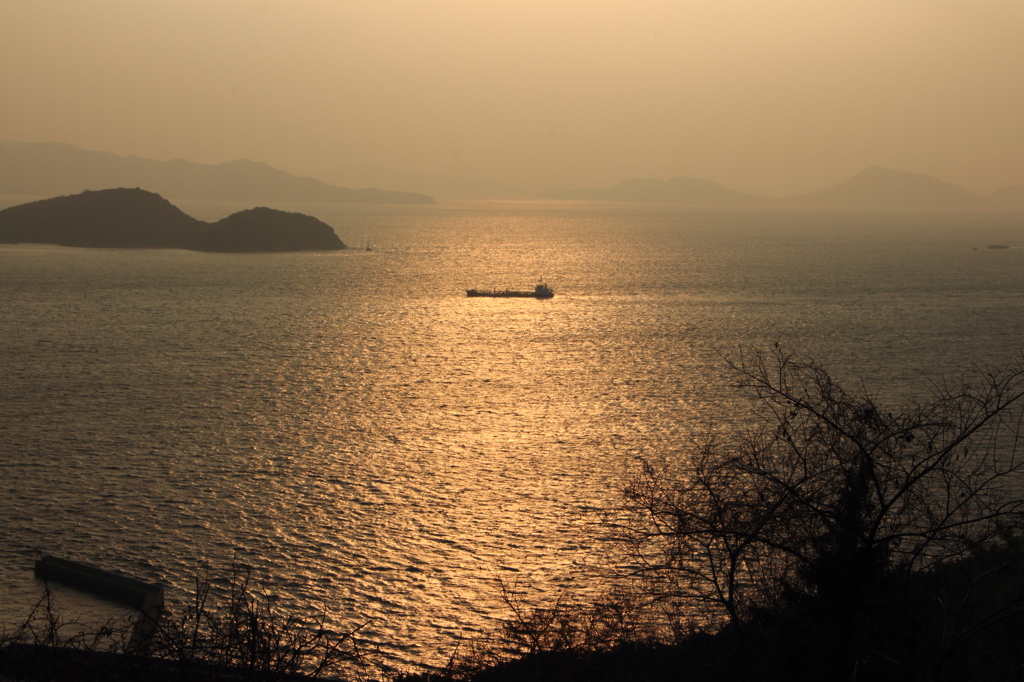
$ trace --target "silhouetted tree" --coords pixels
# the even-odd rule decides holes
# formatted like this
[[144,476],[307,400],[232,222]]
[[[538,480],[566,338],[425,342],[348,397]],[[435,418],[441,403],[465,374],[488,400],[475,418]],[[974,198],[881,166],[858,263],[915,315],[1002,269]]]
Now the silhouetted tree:
[[[873,670],[899,670],[909,679],[930,679],[960,644],[1020,600],[1020,589],[985,612],[965,608],[981,593],[976,584],[1001,566],[991,561],[951,590],[933,575],[968,563],[996,545],[1011,547],[1024,510],[1024,457],[1020,447],[1024,382],[1024,362],[1020,360],[1000,371],[977,367],[970,380],[934,385],[932,400],[891,410],[865,391],[847,392],[816,362],[798,359],[776,347],[771,353],[756,353],[731,364],[752,401],[757,418],[745,432],[728,442],[710,436],[672,467],[646,467],[626,487],[630,547],[654,597],[695,618],[699,626],[766,643],[776,632],[777,656],[792,654],[831,679],[859,679]],[[916,613],[926,608],[935,610],[926,623]]]

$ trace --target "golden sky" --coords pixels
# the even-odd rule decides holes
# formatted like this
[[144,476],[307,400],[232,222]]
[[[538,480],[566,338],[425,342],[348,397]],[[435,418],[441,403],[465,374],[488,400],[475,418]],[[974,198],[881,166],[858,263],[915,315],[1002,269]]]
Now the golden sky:
[[119,154],[214,163],[248,157],[295,173],[326,178],[351,165],[373,164],[404,172],[486,178],[531,190],[609,185],[627,178],[689,176],[713,179],[740,191],[785,195],[840,183],[870,165],[927,173],[984,194],[1007,184],[1024,184],[1024,3],[1020,0],[489,0],[253,0],[0,0],[0,141],[58,141]]

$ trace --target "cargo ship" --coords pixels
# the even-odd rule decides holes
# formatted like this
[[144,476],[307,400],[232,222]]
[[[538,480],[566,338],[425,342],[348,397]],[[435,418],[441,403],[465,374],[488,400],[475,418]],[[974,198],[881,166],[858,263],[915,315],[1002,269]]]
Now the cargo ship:
[[554,294],[553,290],[544,283],[538,283],[532,291],[528,290],[489,290],[467,289],[466,293],[468,297],[491,297],[514,298],[532,298],[543,299],[552,298]]

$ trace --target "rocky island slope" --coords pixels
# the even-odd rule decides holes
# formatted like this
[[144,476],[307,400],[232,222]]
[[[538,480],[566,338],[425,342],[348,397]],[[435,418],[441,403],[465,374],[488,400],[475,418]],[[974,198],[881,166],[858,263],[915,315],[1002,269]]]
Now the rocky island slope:
[[238,212],[214,223],[200,221],[186,214],[158,194],[139,189],[120,188],[86,192],[23,204],[0,211],[0,243],[41,243],[67,246],[121,248],[173,248],[217,252],[261,252],[338,250],[347,248],[330,226],[311,216],[260,207]]

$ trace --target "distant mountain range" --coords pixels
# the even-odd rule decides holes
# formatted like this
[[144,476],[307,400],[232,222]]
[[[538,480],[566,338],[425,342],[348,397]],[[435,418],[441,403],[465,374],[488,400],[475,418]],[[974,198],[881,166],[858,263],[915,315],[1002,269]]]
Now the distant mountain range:
[[975,194],[964,188],[945,182],[924,174],[903,172],[872,166],[842,184],[813,192],[789,197],[783,201],[789,204],[813,206],[886,207],[979,208],[994,205],[991,201]]
[[996,207],[1024,208],[1024,186],[1003,187],[987,197],[982,197],[966,189],[920,173],[909,173],[872,166],[842,184],[813,192],[779,199],[742,193],[709,180],[682,177],[664,181],[656,179],[631,179],[608,188],[545,191],[540,194],[541,198],[599,201],[617,201],[742,206],[802,206],[916,208],[973,208]]
[[123,187],[139,187],[174,199],[269,202],[312,202],[410,204],[434,204],[434,199],[428,195],[368,188],[354,189],[333,186],[313,178],[295,176],[259,162],[240,160],[214,165],[199,164],[183,160],[162,161],[132,156],[124,157],[105,152],[84,150],[68,144],[56,143],[17,143],[0,146],[0,194],[47,196],[75,194],[83,191]]
[[311,216],[260,207],[238,212],[212,224],[190,217],[158,194],[139,189],[117,188],[57,197],[14,206],[0,212],[0,243],[37,243],[84,247],[123,248],[177,248],[201,251],[230,252],[328,251],[346,248],[330,226]]
[[510,199],[520,199],[531,198],[530,194],[521,189],[497,182],[484,179],[454,176],[407,173],[373,165],[364,164],[326,171],[317,174],[335,184],[346,186],[364,186],[387,187],[392,189],[426,194],[440,200]]
[[610,188],[599,188],[541,192],[539,196],[543,198],[578,200],[703,204],[734,205],[751,205],[768,201],[767,197],[745,194],[706,179],[679,177],[664,181],[657,179],[633,179],[624,181]]
[[[422,204],[435,204],[432,195],[448,199],[507,199],[528,198],[524,191],[498,182],[470,178],[405,173],[371,165],[354,166],[324,173],[331,182],[400,188],[404,191],[336,186],[310,177],[298,177],[259,162],[240,160],[210,166],[182,160],[163,161],[85,150],[63,143],[0,143],[0,195],[54,196],[115,187],[138,187],[174,199],[261,202],[308,202]],[[743,193],[707,179],[680,177],[667,180],[640,178],[628,179],[612,187],[543,191],[538,197],[568,200],[639,202],[762,207],[785,206],[935,208],[1024,208],[1024,186],[1009,186],[983,197],[963,188],[920,173],[909,173],[872,166],[845,182],[829,188],[783,198]]]

